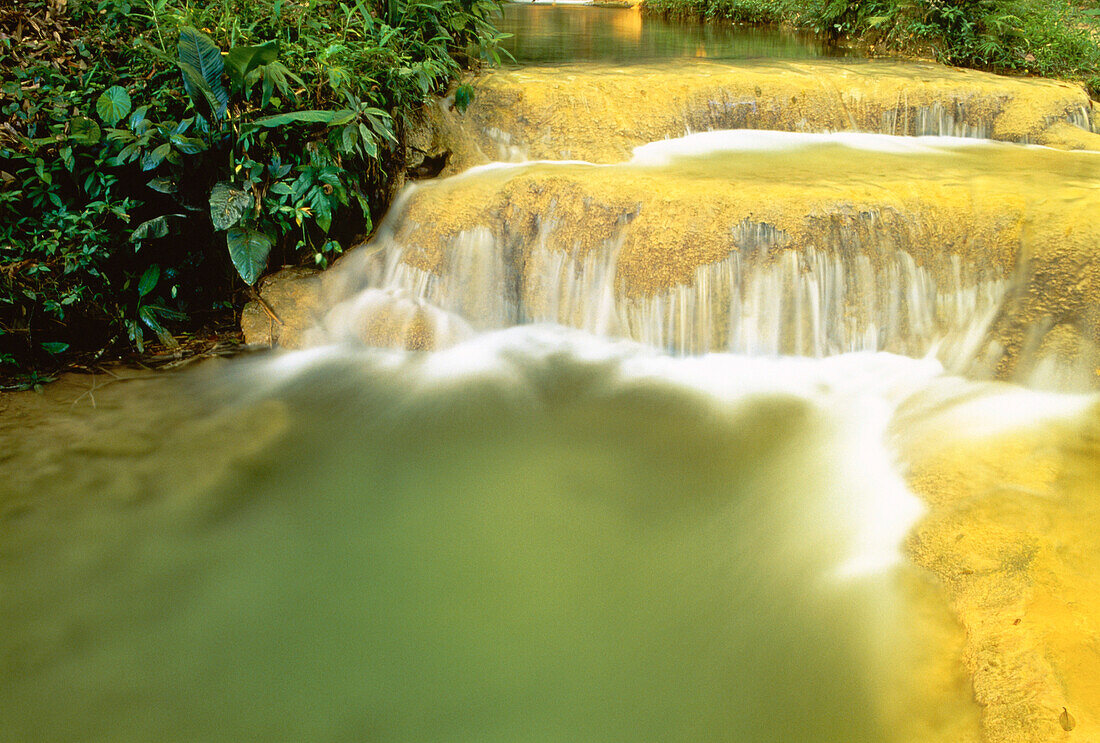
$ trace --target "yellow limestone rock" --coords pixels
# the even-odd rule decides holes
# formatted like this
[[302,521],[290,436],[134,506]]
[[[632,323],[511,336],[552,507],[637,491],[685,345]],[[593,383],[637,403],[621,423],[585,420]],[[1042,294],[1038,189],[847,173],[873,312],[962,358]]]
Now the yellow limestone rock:
[[246,343],[278,346],[290,349],[297,349],[306,345],[304,335],[316,322],[321,312],[320,271],[304,268],[286,268],[264,279],[259,290],[267,308],[255,300],[248,303],[242,313],[241,324]]
[[996,417],[996,411],[971,411],[954,424],[944,417],[927,419],[922,426],[903,415],[896,423],[911,486],[929,504],[930,512],[910,538],[911,558],[940,577],[967,636],[964,658],[973,679],[974,694],[982,708],[983,740],[993,743],[1100,740],[1100,501],[1096,497],[1096,483],[1100,482],[1100,412],[1095,407],[1076,421],[985,434],[961,433],[981,426],[983,416]]
[[604,163],[625,161],[635,146],[698,131],[742,128],[808,132],[861,131],[903,135],[953,135],[1096,149],[1098,138],[1089,136],[1091,102],[1082,87],[1058,81],[1003,76],[927,63],[876,60],[742,61],[679,60],[662,64],[618,66],[610,65],[544,66],[491,72],[474,79],[475,99],[465,114],[439,112],[439,126],[447,129],[453,152],[447,173],[485,162],[533,159],[573,159]]

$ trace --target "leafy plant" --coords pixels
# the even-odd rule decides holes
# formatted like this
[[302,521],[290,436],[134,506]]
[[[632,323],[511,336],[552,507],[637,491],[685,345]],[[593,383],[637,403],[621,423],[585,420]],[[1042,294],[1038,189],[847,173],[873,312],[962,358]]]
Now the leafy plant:
[[780,23],[810,30],[837,40],[843,37],[873,42],[878,46],[898,51],[930,51],[944,63],[1004,71],[1021,71],[1085,81],[1094,95],[1100,95],[1100,11],[1073,0],[824,0],[645,0],[646,11],[670,17],[726,20],[755,23]]
[[299,0],[88,0],[68,3],[69,14],[49,24],[25,25],[23,44],[12,42],[18,19],[46,17],[47,0],[26,0],[17,14],[0,15],[0,131],[0,364],[53,363],[54,353],[103,352],[129,344],[143,350],[151,338],[170,345],[172,329],[233,306],[243,284],[254,285],[270,261],[325,264],[372,228],[373,218],[385,208],[391,179],[401,171],[406,112],[446,88],[464,65],[499,58],[495,0]]

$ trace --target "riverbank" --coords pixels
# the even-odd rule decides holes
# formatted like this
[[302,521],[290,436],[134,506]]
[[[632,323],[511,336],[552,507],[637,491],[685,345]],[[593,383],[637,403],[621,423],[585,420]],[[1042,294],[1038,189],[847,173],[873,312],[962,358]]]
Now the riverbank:
[[[408,175],[426,175],[408,135],[422,106],[453,90],[460,72],[497,58],[496,0],[421,5],[405,2],[340,4],[331,0],[191,3],[163,1],[132,8],[130,3],[35,0],[0,10],[0,187],[0,377],[47,375],[56,368],[105,360],[162,346],[173,354],[186,353],[187,338],[239,320],[239,311],[268,267],[305,264],[322,267],[369,235]],[[459,87],[456,105],[463,108],[470,92]]]
[[642,12],[670,18],[761,24],[776,24],[823,34],[836,41],[856,40],[871,53],[900,53],[932,58],[945,64],[997,72],[1030,74],[1084,83],[1094,99],[1100,96],[1100,10],[1069,0],[877,0],[873,2],[843,2],[783,0],[643,0]]

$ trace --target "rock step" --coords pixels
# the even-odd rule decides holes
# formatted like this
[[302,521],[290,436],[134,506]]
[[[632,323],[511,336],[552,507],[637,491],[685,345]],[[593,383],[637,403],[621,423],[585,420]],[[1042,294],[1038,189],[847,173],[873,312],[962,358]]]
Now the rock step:
[[1095,106],[1080,86],[1058,81],[1004,76],[928,63],[875,60],[756,61],[730,62],[677,60],[671,63],[621,66],[604,65],[540,66],[490,72],[474,79],[475,99],[464,114],[446,110],[436,115],[433,148],[452,152],[446,174],[485,162],[549,159],[613,163],[629,159],[633,147],[694,132],[740,128],[806,132],[858,131],[911,136],[926,135],[962,136],[1081,149],[1100,149],[1100,135],[1094,134]]

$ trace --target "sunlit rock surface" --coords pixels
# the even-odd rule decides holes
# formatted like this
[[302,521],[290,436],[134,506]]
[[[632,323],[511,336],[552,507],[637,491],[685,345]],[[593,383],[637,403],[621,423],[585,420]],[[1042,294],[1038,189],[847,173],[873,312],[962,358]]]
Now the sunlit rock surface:
[[[983,740],[993,743],[1028,741],[1094,740],[1100,735],[1100,523],[1100,504],[1095,495],[1100,476],[1100,418],[1094,397],[1039,396],[1006,386],[999,395],[981,399],[957,384],[951,393],[928,391],[911,399],[893,424],[912,487],[929,504],[929,512],[910,537],[911,559],[939,576],[968,635],[964,658],[972,677],[975,696],[983,710]],[[1071,733],[1064,728],[1063,710],[1076,723]],[[1057,416],[1045,423],[1033,423],[1036,413]]]
[[255,300],[249,302],[242,311],[241,326],[246,343],[278,346],[289,349],[301,348],[305,345],[304,334],[316,324],[326,309],[320,305],[320,272],[311,269],[294,267],[284,269],[264,279],[259,288],[259,292],[266,306]]
[[449,173],[484,162],[545,159],[619,162],[627,160],[636,146],[693,132],[744,128],[803,132],[858,131],[900,135],[933,135],[975,137],[1100,150],[1100,135],[1092,134],[1091,102],[1081,86],[1050,80],[1008,77],[932,64],[878,60],[736,61],[678,60],[664,64],[546,66],[494,71],[473,81],[476,96],[467,113],[441,112],[439,126],[450,129],[453,151]]

